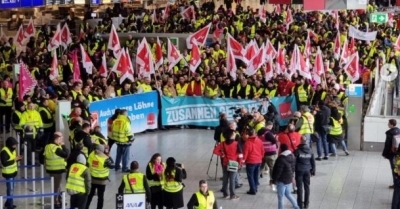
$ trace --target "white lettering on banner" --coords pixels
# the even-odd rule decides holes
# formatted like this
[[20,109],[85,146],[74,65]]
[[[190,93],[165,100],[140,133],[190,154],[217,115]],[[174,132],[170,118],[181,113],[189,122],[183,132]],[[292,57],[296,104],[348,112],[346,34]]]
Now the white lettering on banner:
[[168,124],[173,124],[177,122],[194,122],[199,120],[206,121],[211,121],[218,120],[218,113],[216,108],[210,107],[189,107],[187,108],[183,108],[172,110],[166,110]]
[[[139,103],[135,103],[131,106],[121,107],[114,107],[114,109],[107,108],[106,110],[100,110],[100,116],[98,117],[111,117],[114,113],[116,108],[117,109],[124,109],[128,111],[128,112],[132,112],[134,110],[140,110],[154,107],[154,102],[137,102]],[[131,114],[130,118],[133,120],[132,118],[143,119],[145,114],[141,114],[139,115],[143,115],[143,118],[142,117],[142,116]]]
[[131,121],[144,119],[145,117],[145,115],[143,114],[132,114],[128,115],[128,116]]
[[135,104],[134,105],[134,109],[137,110],[145,109],[154,107],[154,103],[152,102],[139,102]]

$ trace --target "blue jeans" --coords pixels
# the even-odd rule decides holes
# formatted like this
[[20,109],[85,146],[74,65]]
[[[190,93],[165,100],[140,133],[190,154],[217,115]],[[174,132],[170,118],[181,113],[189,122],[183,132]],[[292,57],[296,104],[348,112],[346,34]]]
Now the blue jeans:
[[321,131],[319,132],[318,133],[320,137],[320,140],[318,140],[317,145],[317,149],[318,157],[321,157],[322,155],[322,148],[324,152],[324,156],[327,157],[329,154],[329,149],[327,139],[327,134],[323,131]]
[[223,185],[222,189],[223,193],[224,196],[228,196],[228,183],[229,185],[229,193],[230,197],[234,197],[236,196],[235,191],[235,186],[236,186],[235,182],[237,174],[237,172],[234,172],[228,171],[226,166],[223,166]]
[[119,170],[120,168],[120,164],[122,159],[122,171],[126,171],[129,170],[128,163],[129,165],[129,161],[130,151],[131,145],[118,145],[117,143],[117,154],[115,164],[115,170]]
[[[6,182],[6,192],[7,196],[13,196],[15,184],[15,182],[13,181],[15,178],[6,178],[6,180],[12,180],[11,182]],[[5,206],[9,208],[13,208],[13,199],[11,198],[7,198],[6,203],[5,201]]]
[[303,134],[303,136],[305,136],[307,140],[307,145],[311,148],[312,147],[311,134],[310,134],[306,133],[308,134]]
[[[336,151],[337,153],[336,143],[330,143],[331,145],[332,152],[333,154],[337,154]],[[347,147],[344,140],[341,140],[340,143],[343,150],[345,152],[347,151]]]
[[292,195],[291,194],[291,183],[289,184],[285,184],[281,182],[277,182],[277,187],[278,205],[278,209],[283,209],[284,207],[284,201],[283,197],[286,196],[291,203],[292,205],[295,209],[299,209],[299,207],[296,201]]
[[259,179],[259,175],[260,165],[262,164],[246,164],[246,169],[248,181],[249,182],[250,190],[249,192],[255,193],[258,191]]

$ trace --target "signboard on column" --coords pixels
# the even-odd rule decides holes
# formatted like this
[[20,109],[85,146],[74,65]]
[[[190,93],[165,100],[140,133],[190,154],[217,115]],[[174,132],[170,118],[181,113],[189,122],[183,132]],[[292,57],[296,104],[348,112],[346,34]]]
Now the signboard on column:
[[146,209],[146,199],[145,194],[116,194],[116,209],[133,209],[131,208],[140,209]]

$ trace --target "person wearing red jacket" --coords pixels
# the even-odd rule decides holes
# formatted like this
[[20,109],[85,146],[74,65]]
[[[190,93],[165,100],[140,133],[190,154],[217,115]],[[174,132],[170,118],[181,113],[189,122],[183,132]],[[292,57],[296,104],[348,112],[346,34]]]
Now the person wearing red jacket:
[[259,175],[260,167],[265,153],[263,145],[263,143],[256,135],[256,133],[254,129],[250,127],[247,127],[246,133],[248,134],[248,138],[244,144],[243,156],[243,160],[246,164],[246,169],[248,181],[249,181],[250,189],[247,193],[247,194],[254,195],[256,194],[258,190],[257,190],[259,183],[258,179]]
[[[230,170],[233,168],[228,168],[229,161],[234,162],[240,162],[241,164],[243,158],[241,146],[239,144],[236,140],[237,135],[234,130],[228,129],[222,133],[223,137],[227,140],[218,144],[214,149],[213,153],[221,157],[221,161],[223,172],[223,185],[221,190],[224,194],[224,198],[229,198],[232,200],[236,200],[240,198],[235,194],[236,183],[235,182],[237,174],[237,171]],[[228,186],[228,180],[229,182],[229,191],[230,195],[228,196],[227,188]],[[240,165],[235,169],[237,170]]]
[[187,96],[203,96],[204,94],[205,84],[204,79],[203,81],[198,73],[194,73],[194,80],[191,81],[188,85],[187,92]]
[[[300,134],[297,132],[295,132],[295,127],[293,124],[289,124],[284,132],[279,133],[277,136],[278,141],[280,145],[282,144],[286,144],[291,152],[294,152],[297,148],[301,141],[301,134]],[[279,154],[282,152],[280,149],[278,154]]]

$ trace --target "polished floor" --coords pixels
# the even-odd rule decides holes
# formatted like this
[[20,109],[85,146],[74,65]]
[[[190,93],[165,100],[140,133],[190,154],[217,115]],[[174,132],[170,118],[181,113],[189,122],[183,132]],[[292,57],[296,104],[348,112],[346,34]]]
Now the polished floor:
[[[390,208],[392,191],[387,188],[391,182],[391,178],[388,161],[382,158],[379,152],[371,152],[352,151],[350,157],[339,152],[339,156],[325,161],[317,162],[317,175],[311,179],[311,192],[310,209],[385,209]],[[173,156],[178,162],[183,163],[189,176],[185,181],[184,198],[186,203],[190,197],[198,188],[198,181],[202,179],[209,179],[207,171],[214,143],[212,130],[185,130],[178,130],[162,131],[137,135],[136,140],[131,148],[131,155],[130,160],[137,160],[141,166],[140,170],[144,172],[145,166],[153,153],[161,153],[164,159]],[[247,195],[248,185],[246,175],[242,173],[240,180],[245,185],[236,191],[241,200],[228,200],[222,199],[222,195],[219,191],[221,187],[222,181],[209,180],[210,189],[216,191],[218,205],[225,209],[260,209],[277,208],[277,196],[268,185],[269,177],[262,177],[258,195],[253,196]],[[115,194],[121,181],[122,172],[111,171],[110,182],[107,187],[106,199],[104,209],[115,208]],[[30,182],[26,188],[25,183],[17,183],[15,195],[33,194],[29,191],[32,187]],[[42,208],[33,206],[33,199],[19,199],[14,203],[20,208]],[[209,175],[214,179],[216,158],[214,157],[211,164]],[[5,195],[5,183],[0,183],[0,195]],[[48,181],[45,185],[45,193],[49,193],[50,184]],[[96,200],[95,196],[90,209],[95,209]],[[284,208],[292,208],[286,199]],[[217,178],[222,177],[221,170],[219,166]],[[115,148],[113,148],[112,154],[115,160]],[[36,188],[40,189],[40,183],[36,183]],[[24,171],[20,170],[21,178]],[[62,185],[65,189],[65,180]],[[40,175],[38,171],[36,176]],[[69,198],[67,194],[67,203]]]

